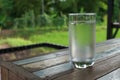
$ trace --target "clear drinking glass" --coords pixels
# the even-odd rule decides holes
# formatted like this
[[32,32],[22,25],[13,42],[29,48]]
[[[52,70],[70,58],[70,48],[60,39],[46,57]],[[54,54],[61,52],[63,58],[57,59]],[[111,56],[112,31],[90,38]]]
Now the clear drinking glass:
[[94,13],[72,13],[70,14],[69,15],[69,30],[70,46],[70,51],[72,59],[72,61],[75,67],[78,68],[85,68],[89,66],[92,66],[94,63],[93,59],[95,51],[95,30],[96,18],[96,14]]

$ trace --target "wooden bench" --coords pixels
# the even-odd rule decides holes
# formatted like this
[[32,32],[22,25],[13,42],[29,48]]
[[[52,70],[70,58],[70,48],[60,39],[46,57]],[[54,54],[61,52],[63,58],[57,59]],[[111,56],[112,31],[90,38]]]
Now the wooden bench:
[[0,62],[1,68],[2,80],[120,80],[120,43],[120,39],[113,39],[97,44],[96,45],[96,53],[94,58],[95,60],[95,64],[91,67],[89,67],[85,69],[73,69],[73,67],[71,63],[69,54],[69,49],[64,49],[56,51],[56,52],[45,55],[28,58],[12,61],[3,61],[2,58]]

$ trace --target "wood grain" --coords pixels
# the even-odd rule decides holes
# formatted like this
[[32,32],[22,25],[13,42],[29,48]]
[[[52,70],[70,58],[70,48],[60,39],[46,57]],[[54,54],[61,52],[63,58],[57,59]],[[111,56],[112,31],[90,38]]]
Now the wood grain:
[[35,72],[35,71],[43,69],[57,65],[63,63],[68,62],[70,57],[67,55],[63,55],[65,56],[62,56],[50,59],[36,62],[23,65],[21,66],[23,67],[27,70],[31,72]]
[[[29,72],[23,68],[14,64],[10,62],[1,61],[0,65],[6,68],[4,69],[7,70],[11,71],[16,74],[18,74],[16,75],[22,78],[22,79],[29,80],[40,80],[42,79]],[[4,71],[3,70],[3,72],[4,72]],[[3,74],[2,73],[2,75],[3,75]],[[7,77],[8,79],[8,76]]]
[[27,58],[22,60],[14,61],[13,63],[18,65],[22,65],[31,63],[41,61],[46,60],[57,57],[66,55],[67,53],[68,55],[68,49],[62,49],[64,50],[60,50],[56,52],[49,54],[41,56],[31,57],[33,58]]
[[24,79],[23,79],[16,74],[10,71],[9,72],[9,77],[8,75],[9,80],[26,80]]
[[[0,61],[0,65],[3,66],[2,76],[4,74],[10,78],[12,76],[18,76],[21,78],[19,79],[28,80],[94,80],[106,75],[106,74],[110,73],[119,68],[120,68],[120,39],[113,39],[100,43],[101,44],[96,44],[96,52],[94,60],[95,60],[95,64],[91,67],[89,67],[85,69],[74,69],[73,71],[73,66],[70,61],[69,58],[69,49],[60,50],[60,51],[51,54],[40,56],[39,56],[31,58],[27,58],[25,59],[12,62],[10,62]],[[15,74],[8,75],[8,71],[11,71]],[[8,78],[3,78],[6,80],[8,80]],[[70,70],[72,71],[68,72],[66,72]],[[64,63],[64,62],[68,62],[69,63]]]
[[1,67],[1,80],[8,80],[8,71],[10,71],[6,68],[2,66]]
[[94,80],[99,78],[111,72],[112,71],[116,70],[116,69],[120,68],[120,53],[118,54],[117,54],[113,57],[111,57],[113,56],[106,58],[102,61],[98,60],[100,61],[96,61],[98,62],[93,65],[93,66],[86,69],[78,69],[80,70],[76,69],[78,70],[74,70],[74,72],[64,75],[57,77],[59,78],[52,79],[55,80]]
[[96,80],[120,80],[120,68],[116,70],[102,77]]
[[63,63],[65,64],[58,65],[48,68],[38,71],[32,73],[38,76],[43,78],[48,77],[50,77],[56,74],[67,71],[71,69],[72,69],[72,65],[69,63]]

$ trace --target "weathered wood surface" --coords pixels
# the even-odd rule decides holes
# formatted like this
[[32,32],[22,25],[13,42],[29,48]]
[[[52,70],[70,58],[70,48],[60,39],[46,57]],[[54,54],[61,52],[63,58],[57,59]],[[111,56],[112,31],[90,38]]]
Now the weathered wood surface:
[[116,70],[98,79],[99,80],[120,80],[120,68]]
[[26,80],[24,79],[23,79],[18,76],[16,76],[18,75],[14,73],[10,71],[9,70],[8,80]]
[[56,65],[67,62],[69,60],[69,56],[67,55],[63,56],[62,56],[55,58],[51,59],[38,62],[36,62],[28,64],[22,65],[22,66],[28,70],[28,71],[33,72],[38,70],[47,68],[51,66]]
[[1,80],[8,80],[8,69],[3,67],[1,67],[1,71],[2,77],[1,75]]
[[13,63],[18,65],[22,65],[31,63],[40,61],[47,60],[57,57],[61,56],[68,55],[68,49],[63,49],[65,50],[60,50],[58,51],[47,55],[39,56],[34,57],[21,60],[15,61]]
[[[72,67],[70,63],[64,63],[64,64],[53,66],[54,67],[47,68],[43,70],[40,70],[32,73],[42,78],[49,77],[47,76],[52,76],[61,72],[70,71],[68,70],[72,69]],[[52,79],[52,78],[51,77],[51,79]]]
[[78,69],[69,74],[63,75],[60,77],[53,79],[56,80],[94,80],[100,78],[100,77],[105,75],[116,69],[118,69],[120,66],[120,52],[119,54],[113,57],[114,56],[110,56],[106,58],[105,58],[102,60],[98,60],[93,66],[86,69],[82,69],[78,70]]
[[[96,45],[96,49],[95,60],[95,64],[93,66],[86,69],[82,69],[78,70],[78,69],[73,70],[73,66],[70,61],[70,54],[68,49],[61,50],[57,52],[46,55],[34,57],[33,58],[29,58],[12,62],[2,62],[2,64],[1,65],[19,75],[19,76],[23,76],[28,78],[28,80],[36,79],[37,80],[43,80],[41,79],[45,78],[45,80],[79,80],[92,80],[97,79],[119,68],[120,68],[120,39],[113,39],[115,40],[110,40]],[[9,64],[11,65],[13,66],[9,66]],[[100,80],[102,80],[101,78]],[[24,75],[25,74],[27,75]]]
[[[13,75],[16,74],[18,78],[19,77],[20,79],[22,79],[22,80],[41,80],[41,78],[36,76],[37,76],[25,70],[25,69],[10,62],[4,62],[4,61],[2,61],[0,62],[1,68],[3,68],[4,71],[1,70],[1,74],[3,78],[6,77],[8,80],[11,80],[10,76],[9,76],[9,73],[11,71],[13,73]],[[3,74],[5,72],[5,74],[7,73],[8,70],[8,76],[7,76]],[[4,72],[2,73],[2,72]],[[6,70],[6,71],[5,71]],[[4,80],[4,79],[3,80]]]

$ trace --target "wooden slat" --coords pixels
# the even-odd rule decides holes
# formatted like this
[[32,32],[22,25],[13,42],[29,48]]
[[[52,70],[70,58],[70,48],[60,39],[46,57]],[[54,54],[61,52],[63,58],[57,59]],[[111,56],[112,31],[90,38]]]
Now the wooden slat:
[[[35,57],[21,60],[15,61],[13,63],[18,65],[22,65],[31,63],[44,60],[54,58],[58,56],[63,56],[61,55],[69,54],[68,51],[68,49],[64,49],[66,50],[61,50],[52,54],[51,54],[40,56]],[[109,40],[102,43],[96,45],[96,51],[97,55],[99,53],[101,53],[105,51],[110,51],[110,50],[115,48],[116,47],[120,46],[120,42],[119,44],[120,40],[120,39],[117,39],[113,40]]]
[[116,70],[102,77],[96,80],[120,80],[120,68]]
[[13,63],[18,65],[22,65],[31,63],[35,62],[49,59],[57,57],[68,54],[68,52],[66,48],[65,50],[61,50],[58,52],[53,53],[51,54],[40,56],[35,57],[21,60],[15,61]]
[[96,45],[96,53],[99,53],[112,50],[115,49],[115,48],[120,46],[120,39],[118,39],[112,40],[114,39],[110,40],[100,43]]
[[0,65],[5,67],[6,68],[10,71],[11,71],[16,74],[23,79],[28,80],[40,80],[42,79],[29,72],[19,66],[17,66],[14,64],[10,62],[0,61]]
[[[43,80],[40,78],[44,78],[47,77],[51,80],[84,80],[93,80],[105,75],[116,69],[120,67],[120,43],[120,39],[116,39],[114,40],[110,40],[96,45],[96,52],[97,54],[95,58],[95,64],[93,66],[86,69],[75,70],[69,74],[65,72],[72,69],[72,64],[70,63],[58,64],[64,62],[64,61],[68,61],[69,51],[68,49],[62,50],[59,51],[52,54],[41,56],[26,59],[13,62],[12,63],[8,62],[2,62],[1,65],[17,74],[20,76],[23,76],[22,79],[28,78],[28,80],[39,80],[37,79]],[[34,74],[30,73],[31,72],[35,73]],[[31,68],[35,68],[34,70]],[[36,70],[35,71],[35,72],[32,71]],[[60,74],[63,73],[65,74]],[[27,69],[28,71],[26,71]],[[30,72],[28,72],[29,70]],[[66,60],[63,60],[64,59]],[[16,66],[17,65],[19,66]],[[39,71],[36,71],[37,70]],[[49,76],[51,77],[48,77]]]
[[[100,68],[100,66],[99,65],[104,65],[104,64],[112,64],[110,62],[112,62],[110,61],[113,58],[117,57],[117,55],[120,55],[119,51],[120,52],[120,50],[118,51],[118,50],[115,49],[110,52],[109,52],[109,54],[107,54],[106,53],[101,55],[103,55],[95,58],[96,61],[95,61],[95,64],[97,64],[103,62],[104,64],[99,64],[99,65],[95,66],[95,68],[98,67],[96,70]],[[45,77],[50,75],[50,73],[49,74],[47,69],[44,69],[44,70],[40,70],[38,74],[35,75],[40,76],[40,77]],[[65,69],[63,67],[59,67],[58,70],[55,67],[56,71],[57,71],[58,75],[55,75],[51,77],[54,78],[59,75],[60,72],[61,73],[61,71],[62,69]],[[110,70],[108,72],[113,70],[113,69],[116,69],[116,68],[113,68],[110,66]],[[52,70],[54,70],[54,67],[53,66],[51,70],[49,70],[51,72],[52,75]],[[73,66],[70,63],[69,65]],[[105,68],[106,72],[108,71]],[[108,65],[106,67],[108,67],[109,68],[109,66]],[[105,71],[103,73],[106,74]],[[120,59],[118,58],[119,61],[120,61]],[[118,63],[118,61],[117,62],[115,61],[116,63]],[[81,71],[81,74],[82,74],[82,71]],[[113,65],[113,67],[115,66]],[[72,69],[72,67],[70,69]],[[120,49],[120,48],[117,48]],[[118,66],[117,66],[118,69]],[[106,62],[107,61],[107,63]],[[103,76],[101,75],[101,76]],[[119,57],[120,57],[120,56]],[[108,60],[108,61],[107,60]],[[110,61],[110,62],[109,61]],[[120,65],[119,66],[120,66]],[[99,66],[99,67],[98,66]],[[104,68],[104,67],[103,67]],[[60,70],[61,69],[61,70]],[[100,76],[99,77],[100,77]]]
[[120,28],[120,23],[118,22],[114,22],[112,27],[115,28]]
[[107,51],[112,50],[119,46],[120,46],[120,42],[119,44],[110,44],[102,46],[96,47],[96,52],[99,53]]
[[[55,52],[57,53],[47,55],[40,57],[40,56],[36,58],[37,57],[33,58],[26,59],[22,61],[22,60],[14,62],[14,63],[22,66],[27,70],[31,72],[38,70],[39,70],[41,71],[37,71],[44,74],[41,75],[45,77],[50,75],[48,74],[50,73],[46,73],[48,71],[47,69],[49,68],[53,68],[50,66],[53,66],[57,64],[61,63],[65,61],[68,61],[69,60],[69,56],[68,53],[69,55],[68,51],[69,52],[66,48],[66,52],[65,50],[60,52]],[[107,60],[109,58],[114,57],[112,56],[116,55],[116,53],[120,52],[120,46],[119,48],[120,44],[119,42],[120,40],[118,39],[114,40],[110,40],[103,43],[97,44],[96,47],[96,53],[95,57],[96,63],[98,63],[102,61]],[[55,71],[58,71],[58,73],[62,73],[61,72],[59,69]],[[38,75],[36,76],[42,76],[40,75],[42,74]],[[44,69],[44,70],[42,70],[40,69]],[[43,68],[47,68],[45,69]],[[45,71],[45,74],[44,73]]]
[[9,80],[26,80],[24,79],[23,79],[18,76],[16,76],[18,75],[14,73],[10,71],[9,71],[9,77],[8,75]]
[[98,46],[104,45],[102,46],[110,44],[115,44],[120,42],[120,39],[116,39],[118,38],[114,39],[110,39],[106,41],[99,43],[97,43],[97,47]]
[[8,74],[9,70],[6,68],[2,66],[1,67],[1,80],[8,80]]
[[49,77],[56,74],[66,71],[72,69],[72,66],[70,62],[68,63],[66,63],[52,67],[44,69],[44,70],[37,71],[32,74],[34,74],[42,78],[48,77],[49,75]]
[[120,47],[116,47],[108,50],[103,51],[100,53],[95,55],[94,60],[98,61],[101,60],[101,61],[104,60],[105,57],[105,59],[111,56],[113,56],[119,53],[120,51]]
[[62,56],[50,59],[42,61],[32,63],[28,64],[22,65],[25,69],[31,72],[32,72],[46,68],[52,66],[62,63],[68,62],[70,59],[69,60],[70,56],[66,55],[63,55],[65,56]]
[[103,76],[109,73],[114,70],[119,68],[120,66],[120,53],[116,53],[114,56],[112,55],[105,58],[104,57],[102,61],[102,57],[101,60],[95,61],[98,62],[93,65],[93,66],[86,69],[82,69],[78,70],[78,69],[71,73],[64,75],[63,75],[59,77],[54,79],[55,80],[94,80],[101,77],[102,76]]
[[27,64],[39,61],[52,58],[56,57],[56,55],[52,54],[51,55],[47,56],[49,55],[41,56],[39,56],[31,58],[20,60],[13,62],[14,64],[21,65]]
[[[62,63],[66,62],[70,60],[70,56],[69,55],[65,55],[63,56],[62,56],[50,59],[36,62],[23,65],[22,66],[26,69],[31,72],[42,69],[52,66]],[[96,53],[95,61],[96,60],[100,59],[100,61],[102,57],[102,59],[105,58],[107,56],[113,55],[117,53],[118,52],[120,52],[120,47],[113,49],[104,51],[104,53],[103,51],[101,56],[101,54],[97,55]]]

